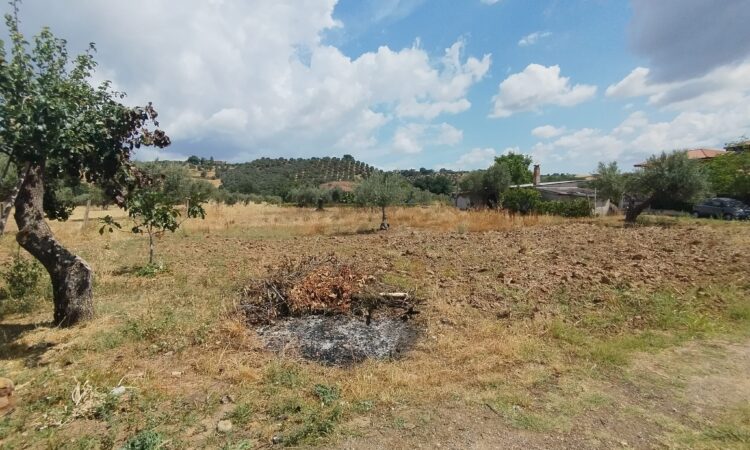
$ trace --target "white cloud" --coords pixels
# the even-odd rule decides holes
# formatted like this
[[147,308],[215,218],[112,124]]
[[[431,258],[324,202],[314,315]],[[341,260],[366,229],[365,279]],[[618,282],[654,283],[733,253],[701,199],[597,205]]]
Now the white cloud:
[[442,123],[437,125],[411,124],[399,127],[394,134],[393,143],[393,148],[395,152],[411,154],[419,153],[423,150],[425,145],[431,145],[438,146],[445,145],[449,146],[458,144],[463,138],[463,132],[460,130],[446,123]]
[[494,108],[489,117],[498,118],[508,117],[517,112],[530,111],[538,111],[543,105],[572,106],[577,105],[594,97],[597,90],[596,86],[581,84],[571,85],[569,78],[560,76],[560,67],[556,65],[547,67],[539,64],[530,64],[522,72],[511,75],[499,84],[499,93],[493,97]]
[[459,170],[465,170],[484,169],[490,166],[494,162],[494,158],[500,155],[492,148],[475,148],[460,156],[458,160],[455,163],[444,165],[448,168]]
[[704,75],[694,78],[675,82],[663,83],[652,80],[650,69],[639,67],[635,69],[621,81],[608,87],[606,92],[607,96],[620,98],[641,97],[648,97],[648,103],[655,106],[677,111],[720,110],[738,102],[745,102],[750,94],[750,60],[741,63],[728,65],[719,67]]
[[637,67],[622,80],[615,84],[609,86],[606,90],[606,95],[610,97],[623,97],[621,98],[647,95],[653,91],[649,87],[647,81],[650,70],[647,68],[641,67]]
[[[290,156],[307,156],[323,152],[342,151],[356,155],[383,144],[378,139],[380,129],[391,120],[426,122],[443,115],[465,112],[471,105],[467,97],[470,88],[488,73],[492,56],[466,57],[463,40],[458,40],[441,55],[431,55],[417,44],[398,50],[385,46],[352,58],[322,40],[323,33],[347,26],[332,18],[336,0],[254,0],[182,1],[178,9],[168,0],[135,0],[128,2],[103,2],[96,0],[73,0],[64,3],[28,0],[22,6],[25,27],[31,34],[47,23],[58,35],[69,39],[71,49],[82,48],[91,40],[97,42],[100,68],[121,89],[129,93],[128,101],[137,104],[152,100],[159,111],[161,122],[179,151],[180,145],[203,148],[221,159],[252,158],[262,154],[283,153]],[[133,11],[147,11],[134,20]]]
[[481,2],[482,3],[488,5],[493,5],[500,2],[502,0],[480,0]]
[[551,32],[545,31],[544,32],[538,31],[539,32],[534,32],[527,35],[522,38],[518,41],[518,46],[523,47],[530,46],[535,44],[541,39],[551,36]]
[[456,170],[466,170],[485,169],[491,166],[494,162],[496,157],[513,153],[517,154],[521,153],[520,147],[508,147],[501,151],[497,151],[493,148],[474,148],[460,156],[455,162],[443,164],[439,166]]
[[716,147],[748,132],[747,117],[750,117],[750,100],[719,111],[688,111],[679,113],[672,120],[658,121],[651,121],[644,111],[635,111],[618,125],[609,131],[589,128],[570,130],[552,141],[539,142],[532,147],[531,152],[535,160],[540,161],[543,166],[563,167],[582,173],[592,171],[598,161],[619,161],[625,170],[630,170],[633,164],[661,151],[669,151],[677,149],[701,147]]
[[531,132],[533,136],[544,139],[547,139],[558,136],[562,134],[566,131],[565,127],[555,127],[551,125],[545,125],[534,128]]

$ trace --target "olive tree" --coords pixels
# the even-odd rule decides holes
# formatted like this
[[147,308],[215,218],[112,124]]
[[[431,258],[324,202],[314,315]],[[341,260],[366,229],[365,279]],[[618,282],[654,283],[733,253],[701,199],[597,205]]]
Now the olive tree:
[[9,38],[8,50],[4,42],[0,42],[0,152],[7,156],[18,171],[19,187],[14,201],[18,243],[44,266],[51,278],[54,304],[54,324],[68,327],[94,315],[92,292],[93,271],[87,262],[64,247],[55,237],[45,219],[66,221],[71,211],[70,205],[58,198],[55,188],[61,186],[75,186],[84,181],[98,186],[118,204],[123,205],[129,191],[142,179],[130,161],[133,150],[143,145],[167,146],[170,142],[168,136],[158,128],[157,114],[151,104],[145,107],[127,107],[121,103],[124,94],[113,91],[108,81],[93,87],[91,77],[95,67],[93,43],[84,53],[73,57],[68,54],[65,41],[54,36],[46,27],[29,43],[20,32],[16,2],[11,2],[16,14],[5,15]]
[[599,162],[595,175],[595,179],[590,182],[590,186],[597,190],[597,194],[601,197],[609,200],[620,206],[626,187],[627,177],[620,171],[616,162],[607,163]]
[[688,201],[695,201],[707,191],[708,186],[707,177],[699,163],[689,160],[685,152],[676,151],[668,154],[664,152],[649,158],[642,169],[635,173],[629,180],[627,189],[630,200],[625,219],[626,223],[634,223],[639,215],[656,200]]
[[382,212],[381,230],[387,230],[389,227],[386,214],[386,207],[402,202],[406,194],[406,182],[404,178],[395,173],[383,172],[378,172],[373,174],[358,185],[355,191],[355,196],[359,204],[376,207],[380,207]]

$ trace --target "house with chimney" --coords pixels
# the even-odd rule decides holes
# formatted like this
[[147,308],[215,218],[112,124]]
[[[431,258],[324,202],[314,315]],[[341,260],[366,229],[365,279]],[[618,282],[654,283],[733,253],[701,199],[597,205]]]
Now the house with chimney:
[[[510,189],[521,188],[531,188],[536,189],[540,193],[543,200],[552,201],[571,201],[577,199],[585,199],[590,202],[594,215],[605,215],[609,213],[613,206],[608,199],[604,199],[598,196],[596,190],[586,187],[588,181],[594,178],[590,176],[584,175],[574,180],[547,182],[541,182],[541,169],[539,164],[533,165],[533,179],[532,183],[511,186]],[[459,192],[454,197],[454,205],[461,210],[466,210],[479,207],[483,207],[483,199],[474,196],[470,193]]]

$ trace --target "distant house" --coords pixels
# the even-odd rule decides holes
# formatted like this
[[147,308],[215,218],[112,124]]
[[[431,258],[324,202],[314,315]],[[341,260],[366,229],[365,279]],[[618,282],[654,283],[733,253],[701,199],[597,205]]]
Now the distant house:
[[[718,156],[726,154],[727,152],[723,150],[716,149],[700,148],[684,150],[689,160],[708,161]],[[634,165],[636,167],[641,168],[646,166],[647,162],[641,162]]]
[[[582,198],[589,200],[593,212],[598,215],[605,215],[610,211],[611,207],[610,200],[599,198],[595,190],[583,186],[593,177],[587,176],[582,176],[578,179],[572,180],[549,182],[541,182],[540,166],[535,164],[533,175],[534,182],[526,184],[516,185],[510,187],[511,189],[518,188],[533,188],[540,192],[542,199],[549,201],[553,200],[558,201],[569,201]],[[468,192],[458,192],[453,198],[455,206],[459,209],[464,210],[485,207],[485,201],[481,196],[473,195]]]
[[586,180],[580,180],[576,181],[570,181],[543,183],[533,186],[541,195],[544,200],[551,201],[568,201],[578,199],[584,199],[588,200],[595,215],[605,215],[609,213],[611,206],[609,199],[598,196],[596,190],[581,186]]

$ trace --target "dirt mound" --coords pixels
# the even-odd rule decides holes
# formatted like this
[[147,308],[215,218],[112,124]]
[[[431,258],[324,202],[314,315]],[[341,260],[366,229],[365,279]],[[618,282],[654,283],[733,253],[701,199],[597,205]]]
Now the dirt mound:
[[397,358],[413,345],[420,333],[421,327],[411,317],[418,313],[415,309],[418,303],[409,293],[395,292],[393,287],[377,282],[374,277],[365,275],[351,265],[341,262],[333,254],[323,258],[309,257],[298,261],[286,260],[279,266],[271,268],[272,275],[262,280],[255,280],[241,291],[241,309],[250,325],[254,326],[268,349],[282,353],[296,352],[304,358],[332,365],[348,365],[369,358]]

